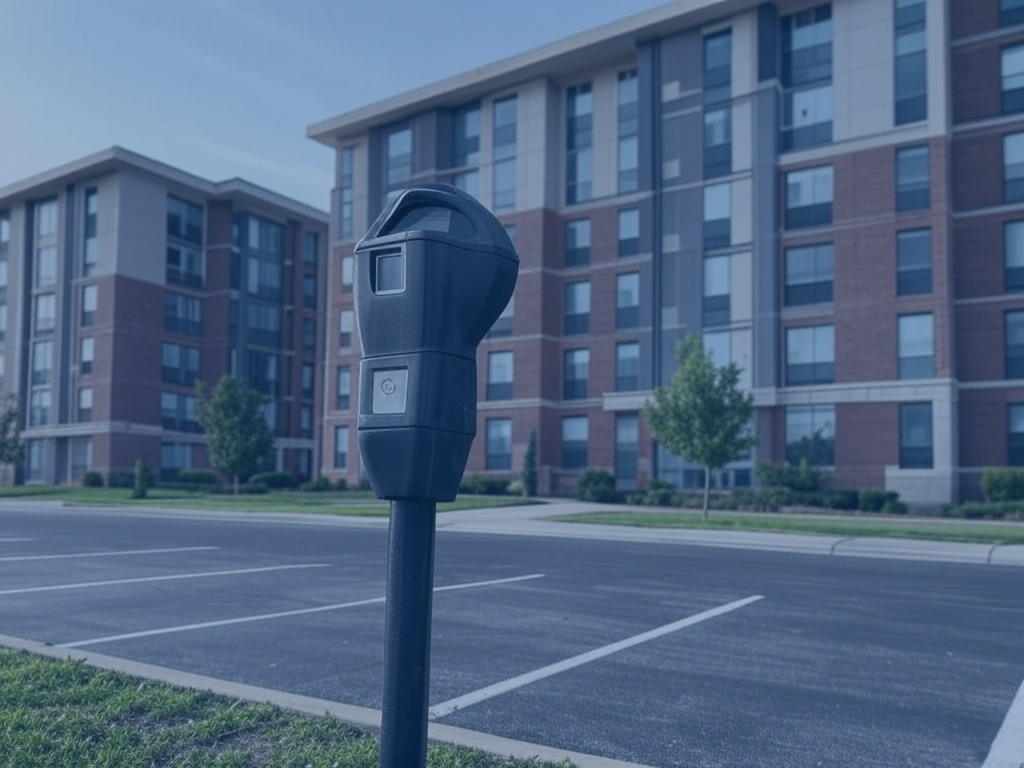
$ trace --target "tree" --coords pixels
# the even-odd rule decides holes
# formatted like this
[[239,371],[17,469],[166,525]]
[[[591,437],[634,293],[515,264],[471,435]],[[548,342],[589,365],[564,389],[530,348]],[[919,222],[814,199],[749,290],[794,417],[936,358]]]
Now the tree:
[[14,396],[8,396],[5,401],[0,416],[0,463],[4,468],[5,479],[8,474],[7,465],[19,465],[23,457],[23,443],[20,436],[19,421],[19,413]]
[[521,479],[523,487],[523,495],[529,497],[533,497],[537,495],[538,478],[537,465],[537,443],[536,430],[532,430],[528,445],[521,474]]
[[680,341],[675,350],[679,368],[666,387],[655,388],[652,401],[643,406],[645,418],[652,435],[674,454],[704,467],[705,477],[702,513],[702,520],[707,521],[711,472],[745,455],[756,442],[748,430],[753,410],[753,397],[739,389],[740,368],[734,362],[722,367],[715,366],[709,353],[704,349],[698,336],[691,334]]
[[258,470],[262,461],[273,451],[274,439],[262,411],[266,398],[259,392],[246,386],[240,379],[225,374],[211,392],[201,380],[197,382],[197,419],[204,430],[211,463],[216,469],[232,478],[234,493],[238,493],[240,477],[247,476]]

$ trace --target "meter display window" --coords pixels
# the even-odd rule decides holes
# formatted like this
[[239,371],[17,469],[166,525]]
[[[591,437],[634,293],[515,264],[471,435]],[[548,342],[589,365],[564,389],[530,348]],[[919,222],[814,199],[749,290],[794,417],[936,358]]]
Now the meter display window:
[[400,293],[405,290],[405,254],[401,251],[380,253],[375,256],[375,294],[389,294]]

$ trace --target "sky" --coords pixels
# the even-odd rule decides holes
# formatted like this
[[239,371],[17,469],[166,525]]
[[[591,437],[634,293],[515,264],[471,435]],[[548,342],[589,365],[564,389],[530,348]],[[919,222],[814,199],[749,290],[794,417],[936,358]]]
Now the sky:
[[0,0],[0,188],[117,144],[215,182],[237,176],[326,211],[333,180],[332,150],[306,137],[308,125],[666,3],[657,0],[187,0]]

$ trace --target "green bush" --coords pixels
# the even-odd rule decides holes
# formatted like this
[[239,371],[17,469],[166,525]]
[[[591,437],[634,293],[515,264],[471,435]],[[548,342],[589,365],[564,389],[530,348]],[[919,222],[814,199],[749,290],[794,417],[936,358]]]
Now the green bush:
[[837,510],[857,510],[859,507],[859,492],[855,489],[829,489],[823,493],[824,506],[830,509]]
[[883,507],[882,512],[886,514],[900,515],[907,514],[908,508],[905,503],[896,499],[887,499]]
[[463,476],[459,489],[459,493],[481,495],[507,495],[511,478],[485,474],[468,474]]
[[761,487],[778,488],[786,488],[792,491],[808,493],[819,493],[826,490],[831,480],[831,476],[827,471],[811,465],[805,458],[799,465],[777,464],[762,461],[757,464],[755,471],[758,483]]
[[248,483],[253,484],[261,484],[265,486],[269,489],[293,489],[297,487],[298,481],[295,473],[288,471],[276,471],[272,472],[264,472],[253,475],[248,479]]
[[92,470],[88,470],[82,475],[81,482],[84,487],[91,487],[89,488],[103,487],[104,483],[103,475],[100,472]]
[[239,493],[250,495],[264,494],[268,493],[269,488],[266,484],[255,482],[250,482],[239,485]]
[[577,480],[576,496],[581,501],[601,503],[613,503],[621,501],[622,495],[615,489],[615,479],[612,473],[604,469],[591,468],[584,471]]
[[987,502],[1007,502],[1024,500],[1024,469],[1018,468],[987,468],[982,475],[982,489]]
[[304,492],[324,492],[332,490],[333,486],[331,482],[327,477],[319,476],[314,479],[304,483],[300,486],[300,490]]
[[940,515],[944,517],[951,517],[971,519],[1001,519],[1024,520],[1024,503],[1017,501],[1012,502],[970,502],[958,505],[945,504],[940,507]]
[[875,488],[864,488],[859,491],[858,510],[868,512],[880,512],[884,511],[887,504],[895,504],[899,501],[898,492]]
[[334,484],[334,489],[338,491],[343,491],[347,490],[348,486],[346,478],[338,478]]
[[202,469],[185,468],[178,471],[177,482],[185,485],[204,486],[214,486],[218,484],[218,479],[216,473],[210,470]]
[[143,499],[147,497],[148,491],[154,484],[154,475],[152,469],[141,459],[137,459],[134,467],[133,476],[132,499]]
[[133,488],[135,480],[133,470],[128,470],[118,469],[109,471],[107,477],[107,486],[111,488]]
[[639,502],[640,503],[647,506],[671,506],[673,503],[673,497],[678,489],[671,483],[655,477],[650,479],[647,489],[641,492]]

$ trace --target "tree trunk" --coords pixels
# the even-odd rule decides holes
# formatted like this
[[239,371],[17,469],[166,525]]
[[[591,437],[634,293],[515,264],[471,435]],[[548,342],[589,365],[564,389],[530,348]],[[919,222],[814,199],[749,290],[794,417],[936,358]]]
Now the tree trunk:
[[710,487],[710,467],[704,467],[705,473],[705,477],[703,501],[701,522],[708,522],[709,499]]

